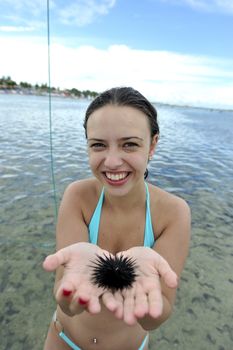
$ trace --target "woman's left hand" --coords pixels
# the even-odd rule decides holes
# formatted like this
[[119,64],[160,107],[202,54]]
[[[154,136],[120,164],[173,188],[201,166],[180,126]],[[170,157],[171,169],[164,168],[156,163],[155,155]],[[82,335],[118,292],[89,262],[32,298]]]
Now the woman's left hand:
[[134,247],[126,251],[118,253],[118,256],[122,255],[125,257],[130,257],[136,261],[136,270],[137,276],[132,288],[124,289],[121,293],[117,292],[115,296],[118,300],[120,305],[115,312],[116,317],[123,319],[128,325],[132,325],[136,323],[138,319],[142,318],[147,315],[151,316],[153,318],[158,318],[163,313],[163,300],[160,279],[162,278],[167,286],[171,288],[177,288],[177,275],[171,268],[165,259],[151,248],[139,247]]

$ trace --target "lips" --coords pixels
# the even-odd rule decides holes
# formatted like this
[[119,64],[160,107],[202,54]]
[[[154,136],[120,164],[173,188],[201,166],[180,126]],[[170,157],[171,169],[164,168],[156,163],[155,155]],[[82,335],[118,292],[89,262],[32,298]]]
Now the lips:
[[105,172],[105,175],[109,180],[114,181],[119,181],[124,179],[128,176],[129,172],[123,172],[117,173]]
[[124,184],[128,181],[128,177],[130,173],[131,172],[127,172],[123,171],[121,172],[105,172],[103,173],[107,182],[111,185],[115,185],[119,186]]

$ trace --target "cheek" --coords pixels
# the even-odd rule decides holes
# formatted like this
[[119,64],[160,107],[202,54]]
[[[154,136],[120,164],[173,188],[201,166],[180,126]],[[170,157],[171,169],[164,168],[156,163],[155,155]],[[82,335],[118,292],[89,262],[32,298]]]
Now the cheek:
[[146,149],[141,156],[141,166],[143,173],[145,172],[148,166],[149,158],[149,148],[148,150]]
[[146,169],[148,161],[147,159],[147,155],[143,152],[141,153],[139,153],[131,155],[132,156],[128,158],[128,163],[135,168],[139,170],[144,171],[144,169]]
[[102,159],[101,154],[88,152],[89,162],[89,164],[92,170],[96,169],[99,165],[100,164]]

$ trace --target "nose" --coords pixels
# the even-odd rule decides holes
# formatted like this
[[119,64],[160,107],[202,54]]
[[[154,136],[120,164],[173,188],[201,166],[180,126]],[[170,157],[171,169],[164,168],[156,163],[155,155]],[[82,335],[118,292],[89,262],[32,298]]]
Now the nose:
[[119,152],[115,150],[109,150],[106,155],[104,162],[105,167],[112,170],[118,169],[123,163],[120,152]]

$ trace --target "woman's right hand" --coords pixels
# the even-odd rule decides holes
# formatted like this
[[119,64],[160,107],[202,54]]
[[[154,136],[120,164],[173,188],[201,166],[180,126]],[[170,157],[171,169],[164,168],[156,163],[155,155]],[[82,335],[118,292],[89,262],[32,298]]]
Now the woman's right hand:
[[[70,316],[73,316],[82,312],[85,310],[93,314],[99,313],[101,309],[100,297],[105,293],[104,289],[93,284],[91,280],[93,263],[96,259],[96,255],[103,256],[110,255],[110,253],[93,244],[84,242],[80,242],[66,247],[58,251],[54,254],[47,256],[43,263],[43,268],[47,271],[55,271],[58,267],[63,267],[63,273],[62,277],[57,284],[55,288],[55,297],[57,302],[63,311]],[[104,303],[109,310],[114,312],[118,307],[118,303],[112,294],[108,292],[104,299]]]

